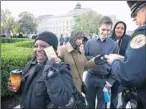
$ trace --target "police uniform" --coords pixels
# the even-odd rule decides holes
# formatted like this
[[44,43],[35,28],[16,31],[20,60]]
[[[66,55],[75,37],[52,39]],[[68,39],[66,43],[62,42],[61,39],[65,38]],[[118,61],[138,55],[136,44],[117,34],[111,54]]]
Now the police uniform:
[[146,5],[146,1],[127,1],[127,3],[131,10],[131,17],[133,18],[135,14],[136,10],[137,11]]
[[[138,96],[138,97],[140,100],[138,103],[138,107],[141,108],[146,108],[146,21],[145,24],[142,26],[136,29],[133,35],[128,47],[126,51],[125,58],[123,61],[119,60],[114,60],[112,64],[112,70],[114,74],[115,74],[117,78],[120,82],[122,86],[130,88],[136,88]],[[137,9],[141,9],[143,4],[144,7],[146,4],[146,2],[144,1],[128,1],[128,4],[131,9],[132,13],[131,15],[132,17]],[[141,7],[141,8],[138,7],[142,6]]]

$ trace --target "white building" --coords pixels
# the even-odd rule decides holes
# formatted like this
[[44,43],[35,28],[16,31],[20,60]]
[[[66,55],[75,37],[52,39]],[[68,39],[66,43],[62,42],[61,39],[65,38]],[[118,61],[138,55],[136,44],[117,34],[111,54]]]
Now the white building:
[[[54,33],[58,36],[60,36],[62,34],[66,35],[66,33],[69,34],[71,33],[73,25],[75,24],[75,18],[79,15],[85,12],[90,11],[92,10],[88,8],[81,8],[81,4],[78,2],[75,7],[74,10],[69,11],[66,15],[59,16],[47,15],[39,16],[36,21],[37,21],[37,25],[38,25],[37,29],[38,33],[45,31],[50,31]],[[112,15],[110,16],[113,22],[113,27],[115,24],[118,20],[117,20],[115,15]]]
[[60,34],[65,34],[68,33],[69,35],[72,30],[72,26],[74,25],[75,21],[75,17],[79,15],[84,12],[91,10],[92,9],[82,8],[81,9],[81,5],[78,3],[80,2],[78,2],[75,7],[74,10],[71,11],[65,15],[59,16],[47,15],[39,16],[37,20],[37,25],[38,25],[37,29],[38,33],[45,31],[50,31],[54,33],[58,36],[60,36]]

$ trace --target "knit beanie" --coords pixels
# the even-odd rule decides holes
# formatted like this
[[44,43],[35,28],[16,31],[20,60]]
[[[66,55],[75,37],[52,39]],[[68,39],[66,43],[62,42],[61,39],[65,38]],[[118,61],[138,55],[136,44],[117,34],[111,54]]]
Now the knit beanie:
[[50,32],[43,32],[41,33],[36,37],[35,42],[38,40],[42,40],[46,42],[51,46],[53,47],[56,52],[57,50],[58,42],[58,38],[57,37],[54,33]]
[[83,31],[79,30],[73,30],[71,34],[70,42],[73,48],[76,49],[77,45],[76,46],[75,42],[77,39],[85,37],[85,35]]

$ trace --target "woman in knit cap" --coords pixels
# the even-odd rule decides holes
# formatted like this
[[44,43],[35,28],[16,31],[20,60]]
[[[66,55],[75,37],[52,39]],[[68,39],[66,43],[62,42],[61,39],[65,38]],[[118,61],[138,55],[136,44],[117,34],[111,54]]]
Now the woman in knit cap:
[[65,63],[70,65],[73,79],[74,84],[77,89],[80,93],[82,92],[81,89],[82,81],[82,77],[84,70],[84,66],[86,61],[86,57],[81,53],[80,48],[80,47],[82,44],[83,37],[85,36],[84,32],[83,32],[79,30],[76,30],[72,31],[71,35],[70,42],[69,42],[65,45],[59,47],[57,51],[58,51],[58,56],[62,59],[63,63],[64,61]]
[[[72,77],[70,72],[68,68],[65,64],[61,64],[60,61],[60,60],[57,56],[48,59],[45,53],[44,49],[50,46],[52,46],[56,52],[56,49],[57,51],[58,41],[57,36],[54,34],[50,32],[44,32],[40,34],[39,34],[35,40],[34,49],[34,56],[31,61],[27,64],[23,71],[23,78],[21,84],[21,88],[20,86],[19,90],[15,90],[15,92],[21,92],[22,96],[21,97],[21,101],[20,106],[21,108],[30,109],[45,109],[49,107],[49,109],[53,105],[57,107],[64,107],[70,100],[72,96],[72,91],[70,90],[73,90],[72,83]],[[12,91],[14,91],[14,89],[12,89],[12,84],[9,83],[9,89]]]

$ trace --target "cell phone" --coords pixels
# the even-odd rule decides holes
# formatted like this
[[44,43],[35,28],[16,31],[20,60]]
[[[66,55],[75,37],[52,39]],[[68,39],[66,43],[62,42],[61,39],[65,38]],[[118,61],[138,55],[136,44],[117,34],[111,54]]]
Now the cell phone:
[[49,60],[51,57],[57,57],[56,53],[53,47],[51,46],[49,47],[48,47],[44,49],[46,54]]

